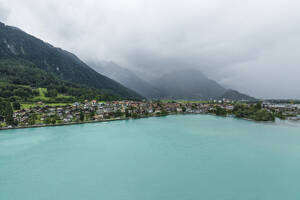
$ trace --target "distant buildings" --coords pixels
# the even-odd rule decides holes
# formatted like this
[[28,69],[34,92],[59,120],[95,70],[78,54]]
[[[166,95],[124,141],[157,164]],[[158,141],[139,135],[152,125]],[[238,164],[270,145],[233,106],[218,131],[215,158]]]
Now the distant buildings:
[[[96,100],[88,101],[87,100],[82,103],[76,102],[70,105],[60,106],[51,106],[42,104],[41,102],[37,103],[35,107],[18,110],[13,113],[13,118],[18,123],[17,127],[39,126],[59,124],[64,124],[97,121],[103,121],[109,119],[118,119],[135,118],[151,116],[156,116],[179,113],[200,114],[214,113],[218,107],[226,111],[227,114],[232,115],[235,107],[237,104],[229,100],[224,99],[222,100],[216,100],[205,103],[189,103],[177,102],[147,101],[124,101],[102,102],[97,102]],[[274,104],[267,102],[262,102],[262,109],[272,112],[277,112],[294,120],[297,120],[300,113],[300,105],[288,104]],[[0,123],[3,128],[10,128],[5,123],[4,118],[0,115]],[[245,104],[250,107],[252,104]]]

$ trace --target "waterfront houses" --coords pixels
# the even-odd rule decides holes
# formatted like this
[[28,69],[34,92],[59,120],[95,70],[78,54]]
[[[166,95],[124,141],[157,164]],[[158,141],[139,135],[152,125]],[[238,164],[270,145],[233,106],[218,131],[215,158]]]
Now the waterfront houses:
[[[4,117],[0,116],[0,128],[5,129],[9,128],[28,127],[79,123],[111,120],[120,119],[139,118],[153,116],[162,116],[172,114],[209,114],[239,116],[241,116],[235,112],[240,112],[241,104],[249,113],[253,107],[253,109],[258,109],[268,114],[272,113],[272,116],[278,117],[284,119],[288,118],[294,120],[300,120],[300,106],[292,104],[273,104],[266,102],[261,103],[259,108],[253,103],[242,103],[229,101],[225,100],[221,101],[215,101],[204,103],[187,103],[172,101],[173,102],[153,101],[124,101],[102,102],[97,102],[96,100],[88,101],[87,100],[82,103],[76,102],[72,104],[60,106],[50,106],[41,102],[35,106],[14,111],[13,116],[14,126],[6,124]],[[244,117],[248,115],[240,115]],[[253,118],[257,120],[261,118]]]

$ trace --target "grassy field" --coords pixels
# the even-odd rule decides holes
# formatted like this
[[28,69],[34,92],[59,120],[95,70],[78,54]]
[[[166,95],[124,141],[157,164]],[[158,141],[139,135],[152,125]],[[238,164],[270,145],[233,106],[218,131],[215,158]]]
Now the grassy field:
[[51,98],[45,96],[45,95],[47,92],[47,88],[38,88],[35,90],[39,92],[39,96],[34,97],[33,100],[36,101],[47,101]]
[[42,106],[40,107],[47,106],[61,106],[72,105],[72,103],[45,103],[41,105],[40,105],[36,103],[21,103],[21,109],[34,108],[32,107]]
[[[51,103],[51,99],[53,100],[53,98],[52,98],[46,96],[47,92],[47,88],[38,88],[35,90],[39,92],[39,95],[34,97],[33,99],[32,97],[32,101],[39,102],[37,101],[48,102],[50,101]],[[59,93],[56,98],[60,98],[61,100],[59,101],[65,102],[61,99],[65,99],[66,102],[70,101],[70,99],[74,98],[71,96],[67,96]]]
[[41,97],[45,97],[45,95],[47,92],[47,88],[38,88],[39,93],[40,95],[39,96]]
[[161,102],[168,103],[172,102],[185,103],[209,103],[209,101],[205,101],[195,100],[174,100],[164,99],[162,100],[161,101]]

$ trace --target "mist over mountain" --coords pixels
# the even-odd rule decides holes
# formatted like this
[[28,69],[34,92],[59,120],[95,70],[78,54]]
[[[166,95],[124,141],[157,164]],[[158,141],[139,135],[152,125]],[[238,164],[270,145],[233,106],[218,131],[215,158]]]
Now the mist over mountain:
[[223,94],[227,90],[224,88],[215,81],[209,79],[201,72],[197,70],[189,69],[183,69],[185,70],[180,70],[168,73],[153,81],[156,88],[160,88],[160,93],[158,97],[162,98],[179,99],[187,99],[185,98],[192,99],[213,99],[217,98]]
[[132,71],[120,66],[117,64],[113,62],[99,61],[98,62],[94,61],[89,61],[88,64],[96,71],[110,78],[135,91],[145,97],[150,97],[159,95],[159,89],[157,89],[152,85],[146,81],[139,77],[133,72]]
[[257,99],[248,95],[241,93],[235,90],[228,89],[225,93],[220,96],[219,99],[223,99],[236,100],[243,100],[252,101],[256,101]]
[[30,35],[15,27],[7,26],[0,22],[0,60],[21,61],[32,63],[32,66],[44,71],[54,76],[59,79],[84,86],[95,88],[107,93],[125,98],[141,98],[141,96],[135,92],[125,87],[109,78],[98,73],[91,68],[78,58],[78,57],[71,53],[62,49],[54,47],[50,44],[46,43],[41,40]]
[[182,70],[174,71],[167,73],[156,79],[152,81],[154,87],[159,88],[160,94],[157,96],[152,96],[152,98],[177,99],[200,100],[220,99],[241,100],[255,100],[255,98],[249,96],[238,92],[238,91],[227,89],[220,84],[214,80],[210,79],[199,70],[191,69],[184,69]]
[[156,75],[159,77],[146,82],[147,73],[136,75],[135,72],[121,66],[113,62],[99,61],[90,61],[88,64],[100,73],[116,81],[150,99],[182,99],[199,100],[220,99],[224,98],[234,100],[252,100],[256,99],[247,95],[239,93],[238,91],[228,90],[213,80],[211,80],[200,71],[193,69],[187,69],[174,71]]

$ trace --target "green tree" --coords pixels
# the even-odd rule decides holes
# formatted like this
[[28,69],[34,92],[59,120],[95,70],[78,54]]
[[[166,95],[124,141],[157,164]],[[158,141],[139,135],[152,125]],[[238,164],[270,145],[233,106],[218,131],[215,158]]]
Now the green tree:
[[34,114],[30,115],[30,116],[28,121],[29,125],[35,125],[37,117],[35,114]]
[[80,112],[80,121],[84,121],[84,114],[82,110]]
[[122,112],[118,109],[114,114],[115,117],[121,117],[122,116]]
[[3,92],[2,92],[1,96],[5,98],[8,98],[12,96],[14,94],[10,91],[6,90]]
[[13,106],[14,110],[20,110],[21,106],[19,102],[13,102]]
[[1,115],[4,119],[7,125],[11,125],[14,126],[18,124],[16,123],[18,122],[14,121],[13,114],[13,110],[10,102],[5,101],[1,101],[0,104],[0,117]]
[[44,121],[45,124],[50,124],[52,122],[51,118],[47,117]]
[[30,95],[29,91],[28,91],[23,88],[17,88],[19,89],[15,89],[14,92],[13,90],[14,96],[18,96],[22,98],[26,98],[31,96]]
[[262,108],[262,102],[258,102],[255,107],[257,108],[255,109],[261,110]]
[[128,109],[126,107],[125,112],[125,116],[126,118],[130,117],[130,114]]
[[219,106],[217,106],[215,112],[216,115],[221,116],[226,116],[227,114],[226,110],[223,108]]
[[46,93],[47,98],[48,97],[57,97],[58,93],[56,89],[52,89],[50,90]]
[[139,114],[135,113],[132,113],[132,118],[135,118],[136,119],[140,117]]
[[161,113],[161,116],[166,116],[168,114],[166,110],[163,109]]
[[90,118],[93,118],[96,114],[95,110],[92,110],[90,114]]

